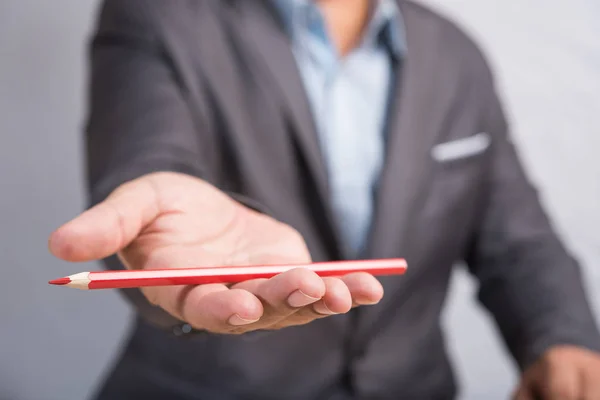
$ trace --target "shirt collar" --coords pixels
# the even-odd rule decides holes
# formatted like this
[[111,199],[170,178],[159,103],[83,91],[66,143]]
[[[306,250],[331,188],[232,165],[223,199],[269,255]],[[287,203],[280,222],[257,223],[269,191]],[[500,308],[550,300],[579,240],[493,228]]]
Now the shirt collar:
[[[405,55],[407,48],[405,27],[401,12],[396,0],[372,0],[376,3],[373,15],[365,34],[365,40],[381,40],[395,58],[399,58]],[[310,14],[315,12],[313,0],[273,0],[281,16],[283,23],[293,38],[294,30],[298,25],[302,26],[303,23]]]

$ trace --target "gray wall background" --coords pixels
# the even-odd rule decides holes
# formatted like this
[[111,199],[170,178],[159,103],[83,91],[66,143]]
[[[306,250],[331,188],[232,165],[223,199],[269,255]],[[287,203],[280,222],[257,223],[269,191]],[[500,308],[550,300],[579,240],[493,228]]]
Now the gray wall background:
[[[81,164],[81,136],[85,90],[85,46],[97,4],[91,0],[0,0],[0,228],[0,304],[0,399],[23,400],[83,400],[104,372],[115,353],[128,326],[128,308],[114,292],[86,293],[49,287],[46,280],[98,266],[94,265],[70,265],[53,259],[46,251],[46,238],[53,229],[83,209],[85,202]],[[598,159],[600,136],[600,2],[592,0],[431,0],[427,1],[454,18],[480,42],[494,64],[526,164],[542,192],[543,198],[566,242],[585,265],[589,293],[600,311],[600,235],[596,232],[600,223],[600,163]],[[457,273],[445,319],[450,333],[449,340],[463,386],[463,400],[505,399],[517,379],[486,315],[473,302],[473,283],[463,273]]]

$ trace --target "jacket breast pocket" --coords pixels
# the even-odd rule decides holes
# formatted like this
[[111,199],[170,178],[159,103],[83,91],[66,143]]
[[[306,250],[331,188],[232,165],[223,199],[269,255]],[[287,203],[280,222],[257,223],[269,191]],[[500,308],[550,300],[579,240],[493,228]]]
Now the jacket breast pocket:
[[491,139],[489,134],[485,132],[481,132],[474,135],[460,138],[437,144],[431,149],[431,156],[434,162],[438,164],[448,164],[459,163],[462,161],[468,161],[472,159],[484,156],[489,150],[491,143]]
[[468,227],[479,212],[489,174],[490,148],[490,140],[487,134],[482,133],[468,137],[451,141],[435,146],[431,152],[433,169],[426,198],[422,210],[422,218],[440,229],[450,229],[455,234],[464,227]]

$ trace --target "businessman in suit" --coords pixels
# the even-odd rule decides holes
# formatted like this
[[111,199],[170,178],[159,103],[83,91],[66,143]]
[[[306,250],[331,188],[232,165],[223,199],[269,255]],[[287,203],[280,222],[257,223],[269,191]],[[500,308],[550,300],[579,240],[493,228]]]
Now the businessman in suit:
[[254,280],[232,285],[151,288],[124,292],[138,310],[138,318],[120,359],[98,394],[98,399],[333,399],[453,399],[457,391],[439,319],[454,263],[462,260],[479,282],[479,299],[492,315],[522,375],[515,399],[600,399],[600,338],[582,286],[580,270],[557,237],[519,163],[486,61],[475,45],[451,23],[423,7],[407,1],[327,0],[106,0],[103,5],[92,46],[90,102],[87,141],[90,190],[94,206],[53,233],[49,247],[56,256],[71,261],[105,259],[108,267],[134,269],[405,257],[410,265],[406,276],[377,279],[365,273],[322,279],[306,269],[295,269],[267,280]]

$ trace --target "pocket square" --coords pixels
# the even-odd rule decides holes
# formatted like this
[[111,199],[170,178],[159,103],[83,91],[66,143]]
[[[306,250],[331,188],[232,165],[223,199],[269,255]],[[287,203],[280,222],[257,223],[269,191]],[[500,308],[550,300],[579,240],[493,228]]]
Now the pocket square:
[[436,145],[431,152],[433,159],[439,162],[446,162],[454,160],[462,159],[477,155],[485,151],[489,146],[491,142],[490,134],[481,131],[480,133],[467,137]]

